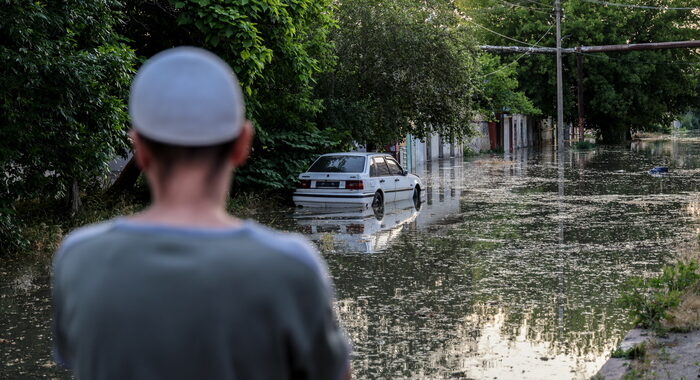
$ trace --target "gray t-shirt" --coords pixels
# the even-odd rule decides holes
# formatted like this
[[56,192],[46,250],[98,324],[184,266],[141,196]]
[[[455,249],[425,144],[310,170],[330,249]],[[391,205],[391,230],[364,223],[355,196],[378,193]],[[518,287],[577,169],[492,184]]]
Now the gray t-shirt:
[[53,288],[55,356],[60,363],[71,368],[78,379],[339,379],[348,367],[349,345],[332,309],[332,287],[324,262],[305,238],[272,230],[251,222],[229,229],[211,229],[163,226],[116,219],[77,230],[67,237],[54,258]]

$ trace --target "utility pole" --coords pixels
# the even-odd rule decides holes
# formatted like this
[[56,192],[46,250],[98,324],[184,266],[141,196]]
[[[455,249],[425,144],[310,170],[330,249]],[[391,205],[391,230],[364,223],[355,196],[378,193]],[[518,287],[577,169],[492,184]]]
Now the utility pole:
[[[561,54],[576,54],[578,122],[577,123],[579,140],[583,141],[584,135],[585,118],[583,54],[616,52],[688,48],[700,49],[700,40],[640,43],[592,46],[580,46],[573,48],[561,48],[560,25],[561,10],[559,0],[556,0],[555,5],[556,9],[557,47],[545,47],[505,46],[483,45],[479,47],[481,50],[498,53],[548,54],[557,54],[557,140],[563,143],[563,101],[561,77]],[[557,147],[562,151],[562,144]]]
[[585,121],[584,87],[583,80],[584,82],[583,67],[583,58],[580,53],[576,55],[577,77],[577,99],[578,117],[577,124],[579,137],[579,141],[584,141]]
[[[561,5],[560,0],[555,0],[556,24],[556,58],[557,80],[557,148],[559,152],[563,152],[564,144],[563,117],[563,90],[562,67],[561,31]],[[563,158],[560,154],[559,159]]]

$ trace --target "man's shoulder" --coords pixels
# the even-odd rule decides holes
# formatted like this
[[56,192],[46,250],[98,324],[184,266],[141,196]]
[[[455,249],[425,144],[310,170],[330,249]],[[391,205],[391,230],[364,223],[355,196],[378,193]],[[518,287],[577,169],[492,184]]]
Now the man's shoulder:
[[109,220],[98,223],[87,225],[74,230],[65,236],[54,258],[55,261],[61,258],[67,251],[72,250],[81,245],[103,236],[113,229],[114,225],[114,220]]
[[248,222],[248,228],[250,231],[250,235],[255,241],[281,256],[291,259],[302,264],[324,278],[327,277],[327,270],[324,262],[315,246],[306,238],[300,234],[281,231],[264,226],[254,222]]

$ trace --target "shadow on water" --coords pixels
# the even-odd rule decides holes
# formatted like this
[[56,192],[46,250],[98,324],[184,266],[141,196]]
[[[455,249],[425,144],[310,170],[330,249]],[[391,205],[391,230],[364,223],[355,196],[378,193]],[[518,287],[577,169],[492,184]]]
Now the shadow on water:
[[[316,242],[327,260],[336,285],[338,313],[354,344],[353,365],[356,379],[439,378],[587,378],[596,372],[631,325],[624,309],[616,302],[625,281],[632,275],[652,275],[678,252],[697,252],[700,209],[700,140],[690,139],[634,142],[630,148],[600,148],[589,152],[566,151],[561,160],[555,151],[521,151],[506,155],[481,156],[462,162],[459,158],[427,163],[417,169],[425,186],[419,208],[411,202],[388,205],[382,213],[341,211],[321,214],[311,211],[259,213],[260,222],[303,233]],[[66,372],[50,367],[48,291],[45,276],[21,268],[3,268],[1,304],[3,312],[0,351],[8,376],[66,376]],[[658,178],[646,174],[649,168],[662,165],[670,167],[670,175]]]

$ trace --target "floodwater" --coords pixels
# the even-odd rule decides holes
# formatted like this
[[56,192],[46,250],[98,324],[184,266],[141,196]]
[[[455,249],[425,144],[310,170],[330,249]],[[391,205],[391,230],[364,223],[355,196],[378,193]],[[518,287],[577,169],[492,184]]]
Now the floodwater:
[[[625,309],[617,301],[628,277],[658,274],[662,264],[682,255],[696,255],[700,218],[700,140],[685,138],[636,142],[626,148],[600,148],[588,152],[566,151],[560,160],[555,151],[522,150],[516,153],[436,161],[417,169],[426,186],[422,204],[417,209],[411,202],[388,205],[382,214],[351,212],[323,214],[285,210],[275,213],[260,213],[260,220],[273,226],[303,233],[315,241],[327,260],[336,285],[338,314],[353,343],[353,372],[357,379],[544,379],[581,379],[593,376],[632,325]],[[1,269],[0,377],[68,377],[50,361],[49,304],[45,268],[23,267]],[[646,170],[661,165],[670,167],[669,176],[651,177]]]

